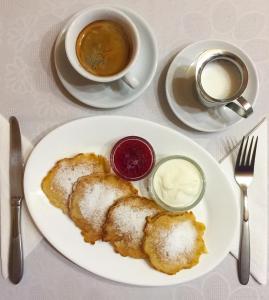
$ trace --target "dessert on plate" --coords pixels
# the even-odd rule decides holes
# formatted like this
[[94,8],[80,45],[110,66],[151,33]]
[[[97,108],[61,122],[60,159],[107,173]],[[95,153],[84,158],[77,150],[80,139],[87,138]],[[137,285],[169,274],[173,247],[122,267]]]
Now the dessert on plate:
[[203,237],[205,229],[205,225],[196,221],[194,214],[192,212],[176,213],[164,212],[147,219],[147,223],[144,232],[145,232],[144,239],[143,248],[148,257],[151,264],[154,268],[164,273],[172,275],[183,269],[188,269],[199,263],[199,259],[202,254],[207,252]]
[[48,173],[41,183],[41,186],[43,191],[49,200],[51,204],[61,209],[64,213],[68,213],[68,198],[72,190],[72,187],[79,177],[96,173],[110,173],[110,167],[105,157],[91,153],[81,153],[69,158],[65,158],[58,161]]
[[135,196],[126,197],[117,201],[114,205],[110,207],[103,229],[104,233],[103,239],[111,243],[115,250],[123,256],[128,256],[136,258],[145,258],[146,256],[142,248],[142,244],[144,233],[144,229],[147,217],[156,215],[159,212],[164,211],[152,200],[137,195]]
[[[204,178],[199,166],[194,164],[192,160],[185,157],[173,156],[163,159],[155,166],[149,185],[151,189],[152,199],[138,195],[138,191],[129,180],[135,181],[143,179],[150,174],[155,162],[155,156],[153,148],[146,140],[135,136],[129,136],[118,141],[114,146],[111,152],[110,160],[114,174],[110,173],[110,165],[105,157],[93,153],[79,154],[73,157],[59,160],[43,179],[41,185],[43,191],[51,203],[66,213],[80,230],[85,242],[93,244],[100,239],[110,243],[116,252],[123,256],[146,259],[157,270],[170,275],[174,274],[183,269],[191,268],[199,263],[200,256],[207,251],[203,237],[205,229],[205,225],[197,221],[193,213],[184,211],[184,205],[191,207],[198,203],[204,191]],[[182,212],[176,212],[174,201],[185,202],[179,207]],[[160,198],[170,204],[170,206],[161,204]],[[174,210],[174,213],[166,210]]]
[[69,214],[74,223],[80,228],[85,241],[93,244],[98,240],[102,238],[102,228],[105,222],[108,209],[115,203],[117,199],[137,194],[137,191],[131,183],[112,174],[97,174],[79,178],[73,187],[73,190],[69,198]]

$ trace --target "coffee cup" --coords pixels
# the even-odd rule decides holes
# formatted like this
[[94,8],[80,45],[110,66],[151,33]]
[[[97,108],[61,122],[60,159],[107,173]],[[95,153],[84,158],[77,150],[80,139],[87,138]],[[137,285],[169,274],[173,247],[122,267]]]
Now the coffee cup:
[[[65,49],[68,60],[74,69],[82,76],[87,79],[97,82],[106,83],[121,79],[128,84],[132,88],[139,86],[139,81],[132,73],[132,67],[136,64],[140,48],[140,40],[138,31],[132,20],[124,13],[116,8],[106,7],[100,7],[88,8],[75,15],[75,16],[67,28],[65,38]],[[124,31],[130,44],[131,53],[126,66],[121,70],[115,74],[104,76],[97,75],[90,72],[83,67],[77,55],[76,44],[79,35],[85,27],[92,23],[100,20],[104,20],[113,22],[119,24]]]
[[195,71],[195,77],[196,89],[199,100],[204,106],[209,108],[221,106],[225,106],[232,110],[240,116],[246,118],[254,111],[251,105],[243,96],[243,95],[248,83],[248,71],[244,62],[235,54],[222,49],[210,49],[202,53],[197,59]]

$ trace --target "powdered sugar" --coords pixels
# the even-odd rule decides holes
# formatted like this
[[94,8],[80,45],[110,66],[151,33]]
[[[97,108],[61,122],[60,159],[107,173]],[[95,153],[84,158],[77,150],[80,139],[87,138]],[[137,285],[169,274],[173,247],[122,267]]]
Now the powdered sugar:
[[117,227],[122,233],[126,233],[130,234],[133,240],[140,241],[143,236],[144,232],[143,231],[146,221],[146,217],[154,215],[157,211],[156,209],[151,209],[147,208],[141,209],[124,205],[122,205],[118,207],[114,210],[113,218],[114,216],[114,221]]
[[63,194],[67,201],[69,195],[72,191],[72,187],[79,177],[91,174],[93,169],[92,170],[92,166],[84,164],[77,165],[75,166],[71,166],[67,164],[62,163],[55,176],[54,181],[54,186],[57,186],[57,188],[60,188]]
[[185,221],[180,223],[173,226],[169,231],[165,230],[160,231],[160,249],[162,253],[167,259],[172,260],[177,259],[180,255],[185,254],[191,253],[194,249],[197,236],[196,229],[190,221]]
[[84,195],[79,204],[81,213],[85,219],[89,220],[95,229],[99,229],[105,221],[106,214],[110,206],[120,197],[124,196],[124,192],[120,190],[101,183],[96,183],[88,188],[85,192]]

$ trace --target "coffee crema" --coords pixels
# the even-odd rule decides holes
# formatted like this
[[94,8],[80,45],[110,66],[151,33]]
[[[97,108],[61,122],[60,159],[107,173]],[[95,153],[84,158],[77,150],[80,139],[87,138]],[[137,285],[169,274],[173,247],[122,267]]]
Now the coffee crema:
[[107,20],[99,20],[87,25],[80,33],[76,42],[76,53],[79,61],[83,68],[94,75],[99,76],[111,76],[116,74],[123,70],[129,63],[132,51],[128,36],[121,25],[113,21]]

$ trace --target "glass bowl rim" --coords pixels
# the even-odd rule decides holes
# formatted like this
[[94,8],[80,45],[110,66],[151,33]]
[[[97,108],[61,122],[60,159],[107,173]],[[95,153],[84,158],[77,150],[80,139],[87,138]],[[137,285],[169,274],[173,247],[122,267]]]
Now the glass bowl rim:
[[[206,180],[204,172],[200,166],[196,161],[189,157],[184,155],[173,155],[162,158],[155,165],[152,171],[149,181],[149,191],[155,202],[163,208],[169,211],[175,212],[186,211],[191,209],[197,205],[202,199],[205,193],[206,184]],[[179,159],[187,161],[194,165],[197,170],[199,171],[202,181],[202,187],[199,195],[196,200],[191,203],[190,205],[186,206],[182,206],[178,207],[170,206],[163,202],[163,201],[157,194],[154,188],[154,183],[153,185],[154,177],[155,175],[160,166],[168,161],[173,160],[175,159]]]
[[[155,152],[153,147],[149,141],[142,137],[134,135],[130,135],[122,138],[117,141],[113,146],[110,153],[110,159],[109,157],[111,167],[113,171],[114,171],[116,175],[128,181],[138,181],[147,177],[152,171],[154,169],[156,158]],[[130,140],[135,140],[140,142],[146,145],[151,153],[152,159],[150,168],[143,174],[137,177],[129,177],[122,174],[120,172],[116,167],[114,161],[115,153],[118,147],[123,143]]]

